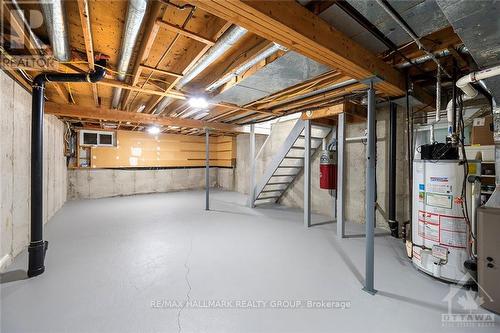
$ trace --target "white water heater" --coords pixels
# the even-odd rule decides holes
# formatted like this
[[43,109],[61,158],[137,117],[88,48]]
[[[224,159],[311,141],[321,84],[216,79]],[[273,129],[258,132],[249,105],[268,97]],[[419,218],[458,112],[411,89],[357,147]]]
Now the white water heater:
[[[469,226],[463,214],[462,203],[467,206],[469,218],[472,222],[472,197],[471,184],[466,181],[466,196],[461,195],[464,182],[464,165],[458,160],[413,160],[413,196],[412,219],[412,261],[417,268],[437,278],[453,282],[457,282],[463,278],[466,273],[464,263],[469,257],[471,249],[471,242]],[[479,176],[481,168],[480,161],[468,161],[468,174]]]

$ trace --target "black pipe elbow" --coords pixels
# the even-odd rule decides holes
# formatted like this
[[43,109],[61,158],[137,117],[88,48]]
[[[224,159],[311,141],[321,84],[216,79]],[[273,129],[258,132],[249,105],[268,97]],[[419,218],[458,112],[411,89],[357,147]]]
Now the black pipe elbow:
[[88,74],[88,78],[90,82],[95,83],[103,79],[106,73],[106,66],[107,62],[106,59],[102,59],[96,62],[96,66],[94,71]]
[[33,80],[32,87],[36,88],[39,87],[44,87],[45,82],[47,81],[44,73],[37,75]]

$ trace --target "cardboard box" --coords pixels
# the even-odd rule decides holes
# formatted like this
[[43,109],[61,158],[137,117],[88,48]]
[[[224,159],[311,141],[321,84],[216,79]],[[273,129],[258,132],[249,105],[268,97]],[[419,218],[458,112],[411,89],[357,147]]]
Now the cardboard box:
[[492,115],[487,115],[489,116],[479,118],[475,118],[473,121],[471,137],[471,145],[494,145],[493,132],[493,119]]

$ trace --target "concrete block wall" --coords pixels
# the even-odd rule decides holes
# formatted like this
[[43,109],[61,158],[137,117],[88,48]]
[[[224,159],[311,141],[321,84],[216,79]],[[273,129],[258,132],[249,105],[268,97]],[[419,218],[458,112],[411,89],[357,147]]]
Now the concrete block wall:
[[[29,243],[30,205],[30,163],[31,95],[2,71],[0,71],[0,124],[1,128],[0,153],[0,269],[5,268]],[[64,153],[64,124],[53,116],[45,116],[44,129],[44,222],[48,221],[66,201],[67,176]]]
[[[154,193],[204,188],[205,184],[205,168],[187,168],[185,169],[161,169],[157,170],[123,169],[74,169],[68,171],[68,196],[70,200],[83,199],[90,199],[137,194]],[[218,174],[220,170],[231,170],[233,169],[214,168],[210,168],[210,183],[211,187],[217,187],[220,178]],[[232,177],[225,177],[224,184],[230,184]]]

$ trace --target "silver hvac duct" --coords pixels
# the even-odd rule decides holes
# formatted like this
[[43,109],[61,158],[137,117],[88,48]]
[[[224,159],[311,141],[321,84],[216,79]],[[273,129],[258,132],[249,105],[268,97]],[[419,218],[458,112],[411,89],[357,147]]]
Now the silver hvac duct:
[[[409,67],[413,65],[420,64],[421,64],[433,59],[429,56],[431,55],[427,54],[420,57],[414,59],[410,62],[407,62],[401,63],[395,66],[395,67],[399,69],[403,69]],[[434,58],[440,58],[445,57],[450,55],[451,53],[448,48],[444,50],[433,53]],[[463,44],[456,49],[456,51],[463,54],[467,54],[468,50]]]
[[[119,61],[117,67],[118,74],[117,79],[121,81],[125,80],[126,75],[133,52],[134,47],[136,43],[146,11],[148,0],[129,0],[126,19],[124,27]],[[112,108],[117,108],[119,105],[122,92],[122,88],[113,88]]]
[[267,58],[280,50],[287,51],[286,48],[274,42],[273,45],[260,53],[252,59],[236,69],[228,75],[227,75],[213,83],[205,89],[208,91],[212,91],[216,89],[224,84],[228,82],[233,78],[238,76],[242,74],[255,65],[261,61],[265,60]]
[[[222,55],[247,33],[247,30],[238,26],[233,26],[227,30],[217,41],[197,62],[192,69],[188,71],[176,85],[176,89],[180,89],[188,83]],[[167,106],[174,100],[170,97],[164,97],[159,103],[153,112],[155,114],[162,113]]]
[[68,39],[68,35],[67,22],[65,14],[64,1],[62,0],[48,0],[40,2],[47,30],[52,47],[54,56],[58,61],[69,61],[71,57],[71,52]]

